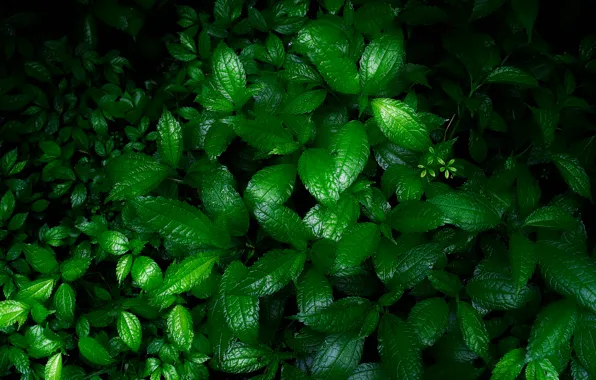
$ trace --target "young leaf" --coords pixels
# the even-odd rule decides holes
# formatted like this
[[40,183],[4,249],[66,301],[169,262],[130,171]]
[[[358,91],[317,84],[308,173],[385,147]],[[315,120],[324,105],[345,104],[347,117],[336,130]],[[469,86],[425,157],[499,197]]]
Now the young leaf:
[[467,231],[474,232],[484,231],[495,227],[501,222],[500,217],[496,209],[480,195],[463,191],[459,191],[440,195],[427,201],[437,206],[444,214],[446,223],[450,223]]
[[122,255],[129,250],[129,240],[123,233],[115,231],[104,231],[98,238],[99,243],[102,248],[109,253],[115,255]]
[[165,276],[162,287],[157,290],[157,294],[165,296],[179,294],[190,290],[197,285],[210,276],[213,267],[215,263],[219,258],[216,252],[205,252],[201,253],[197,253],[187,258],[178,264],[172,264],[173,267],[168,269]]
[[62,375],[62,353],[57,353],[48,359],[45,366],[44,370],[45,380],[60,380]]
[[527,353],[526,360],[531,361],[542,359],[557,353],[560,347],[564,345],[568,345],[576,325],[577,317],[577,312],[575,302],[567,299],[552,303],[542,310],[538,315],[535,323],[532,328],[531,335],[528,341]]
[[175,167],[177,166],[182,155],[183,144],[182,135],[182,129],[179,123],[170,112],[164,108],[160,119],[157,126],[157,130],[159,134],[158,143],[158,153],[163,161],[170,166]]
[[142,327],[140,322],[136,315],[125,311],[121,311],[118,317],[117,323],[117,327],[118,333],[123,342],[132,350],[137,353],[139,350],[142,338]]
[[29,313],[30,306],[22,302],[10,300],[0,301],[0,328],[6,328],[12,325],[16,322],[19,326],[24,323]]
[[332,379],[347,378],[354,370],[358,365],[363,352],[364,340],[345,334],[340,335],[328,335],[325,340],[315,355],[311,369],[312,374],[314,378],[327,378]]
[[191,347],[194,335],[192,317],[189,311],[181,305],[176,305],[170,312],[167,318],[167,330],[171,340],[178,349],[182,351],[189,351]]
[[383,91],[389,82],[403,65],[405,60],[405,52],[403,39],[403,35],[400,30],[397,34],[385,34],[371,41],[365,49],[360,62],[360,77],[361,91],[365,94],[369,94],[373,95]]
[[466,302],[460,301],[457,308],[457,319],[465,342],[468,347],[486,361],[488,355],[488,350],[489,338],[487,330],[483,320],[479,312]]
[[53,298],[53,302],[54,308],[56,312],[56,316],[60,319],[69,322],[73,322],[75,318],[76,296],[75,292],[69,284],[63,283],[58,288],[55,293]]
[[387,373],[391,378],[406,379],[418,379],[422,377],[423,368],[421,351],[417,347],[417,339],[415,335],[408,324],[392,314],[385,314],[381,319],[378,331],[378,349],[381,359],[381,364]]
[[374,117],[381,130],[387,137],[391,141],[404,148],[419,152],[425,151],[432,145],[427,130],[418,116],[415,111],[404,103],[391,99],[383,99],[379,98],[372,100],[371,105]]
[[152,259],[146,256],[137,256],[134,260],[131,270],[131,275],[134,283],[142,289],[149,292],[158,288],[162,285],[162,271],[158,264]]
[[496,365],[491,376],[491,380],[515,380],[520,374],[525,364],[525,358],[526,354],[524,349],[519,348],[510,351],[503,356]]
[[592,198],[591,192],[590,179],[584,169],[576,158],[566,154],[558,154],[552,156],[553,161],[559,170],[564,179],[573,191],[591,200]]

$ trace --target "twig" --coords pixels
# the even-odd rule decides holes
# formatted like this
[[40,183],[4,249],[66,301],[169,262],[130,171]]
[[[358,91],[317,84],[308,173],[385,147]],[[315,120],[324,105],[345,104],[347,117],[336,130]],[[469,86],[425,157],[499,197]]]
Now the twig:
[[448,124],[448,125],[445,130],[444,135],[444,140],[442,141],[446,141],[447,135],[447,133],[456,115],[457,114],[453,114],[453,115]]

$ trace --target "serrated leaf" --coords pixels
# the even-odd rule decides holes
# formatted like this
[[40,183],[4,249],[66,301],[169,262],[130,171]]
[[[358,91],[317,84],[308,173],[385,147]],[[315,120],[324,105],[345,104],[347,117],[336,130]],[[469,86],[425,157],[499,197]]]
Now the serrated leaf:
[[259,297],[273,294],[282,288],[289,282],[297,278],[302,271],[306,257],[304,253],[299,253],[292,250],[274,250],[268,252],[264,255],[254,264],[250,267],[246,277],[235,286],[233,290],[234,294],[259,296]]
[[173,344],[181,351],[186,351],[190,350],[194,335],[193,323],[191,314],[186,308],[180,305],[176,305],[170,312],[167,318],[167,331]]
[[261,346],[253,346],[238,342],[234,342],[227,350],[220,364],[220,369],[229,373],[249,373],[267,366],[273,358],[273,352],[268,348]]
[[342,335],[331,335],[326,337],[322,345],[314,356],[313,362],[311,368],[311,372],[314,378],[329,379],[336,379],[345,378],[352,373],[359,363],[363,351],[364,339],[360,339],[349,335],[344,334]]
[[389,140],[402,147],[411,150],[419,152],[426,151],[431,145],[431,143],[428,132],[424,125],[414,110],[405,104],[397,100],[376,98],[372,101],[371,105],[374,117],[379,127]]
[[577,222],[568,211],[558,206],[544,206],[531,213],[524,221],[524,226],[529,227],[537,227],[549,229],[572,229],[577,223]]
[[487,76],[485,81],[488,83],[498,83],[519,85],[523,85],[529,87],[538,87],[538,82],[533,76],[518,68],[509,66],[502,66],[495,69]]
[[327,93],[325,90],[313,90],[311,91],[307,91],[292,97],[292,98],[285,102],[283,109],[284,112],[291,115],[297,115],[301,114],[310,113],[317,109],[323,102],[325,100]]
[[474,352],[484,359],[488,358],[488,350],[489,338],[487,330],[483,320],[479,312],[466,302],[461,301],[458,302],[457,315],[458,322],[466,345]]
[[118,283],[121,284],[124,279],[129,274],[132,267],[133,261],[133,256],[129,254],[122,256],[118,261],[116,268],[116,276],[118,280]]
[[162,272],[160,267],[154,260],[146,256],[139,256],[134,259],[131,270],[131,275],[134,283],[142,289],[149,292],[158,288],[162,285]]
[[340,273],[345,270],[356,267],[366,260],[375,251],[380,240],[380,233],[377,225],[373,223],[358,223],[347,229],[339,243],[337,249],[336,259],[332,271],[336,273]]
[[443,213],[445,217],[444,222],[452,224],[464,230],[472,232],[478,232],[487,230],[495,227],[501,222],[500,217],[496,209],[487,201],[481,196],[469,192],[460,191],[439,195],[427,201],[437,206]]
[[246,73],[244,67],[238,57],[233,50],[222,42],[215,50],[213,54],[213,72],[214,76],[224,92],[224,96],[231,101],[237,106],[243,105],[246,100]]
[[408,316],[408,323],[418,338],[418,342],[425,346],[431,346],[447,331],[449,319],[449,308],[446,302],[439,298],[430,298],[418,302],[411,310]]
[[416,346],[416,337],[407,323],[392,314],[385,314],[381,319],[378,331],[378,349],[381,359],[381,365],[385,370],[389,377],[399,379],[422,379],[423,367],[421,351]]
[[297,283],[297,291],[296,296],[299,312],[302,314],[309,314],[316,313],[328,307],[333,301],[333,296],[331,286],[325,275],[315,268],[312,268],[301,275]]
[[235,294],[228,292],[231,290],[241,281],[246,277],[248,271],[240,262],[233,262],[226,270],[222,278],[222,297],[223,313],[227,324],[231,332],[242,341],[246,343],[257,343],[259,332],[259,301],[258,297]]
[[327,307],[322,309],[305,314],[299,313],[297,316],[298,320],[314,330],[331,334],[359,331],[371,307],[369,300],[357,297],[347,297],[336,301]]
[[126,311],[121,311],[118,317],[117,322],[117,326],[118,334],[124,343],[131,349],[135,352],[139,350],[142,338],[142,327],[140,322],[136,315]]
[[525,364],[525,358],[526,354],[524,349],[519,348],[510,351],[503,356],[496,365],[491,376],[491,380],[516,380],[520,374]]
[[53,303],[56,314],[58,318],[68,322],[73,322],[75,317],[76,295],[74,291],[70,285],[64,283],[59,286],[54,295],[53,299]]
[[339,183],[339,192],[343,192],[353,183],[364,168],[368,160],[370,153],[370,149],[366,132],[363,124],[358,121],[351,121],[342,127],[331,139],[329,149],[335,161],[335,175]]
[[83,357],[91,362],[91,363],[102,366],[107,366],[113,363],[113,360],[109,353],[96,339],[87,336],[85,337],[80,337],[78,343],[78,347],[80,352]]
[[269,115],[259,115],[256,120],[251,120],[244,118],[235,118],[232,124],[236,134],[249,144],[254,147],[265,153],[283,155],[288,154],[298,149],[299,145],[293,138],[292,134],[285,128],[284,128],[280,119]]
[[60,380],[62,375],[62,353],[57,353],[48,359],[45,366],[44,370],[45,380]]
[[531,361],[527,364],[525,374],[527,380],[555,380],[559,379],[559,375],[557,370],[553,364],[548,358],[543,358],[535,361]]
[[26,304],[22,302],[11,300],[0,301],[0,328],[7,328],[17,322],[19,326],[24,323],[29,313],[30,307]]
[[462,288],[462,283],[460,279],[457,275],[443,271],[434,270],[428,273],[428,278],[434,288],[451,297],[456,297],[459,293]]
[[434,229],[444,224],[444,216],[440,208],[429,202],[414,200],[402,202],[392,210],[388,217],[388,222],[391,227],[403,233],[409,233],[426,232]]
[[406,289],[415,285],[424,279],[428,274],[442,253],[439,245],[434,243],[429,243],[427,244],[419,245],[408,250],[404,253],[398,256],[396,269],[392,281],[395,281]]
[[140,221],[163,235],[176,242],[185,246],[194,247],[204,247],[213,246],[223,248],[229,245],[229,235],[220,228],[214,226],[209,218],[196,208],[186,203],[161,197],[139,197],[130,202],[135,210]]
[[557,154],[552,156],[553,161],[559,170],[559,171],[567,183],[574,192],[591,200],[592,199],[591,190],[590,179],[586,172],[579,162],[580,161],[576,158],[566,154]]
[[165,163],[173,167],[177,166],[182,155],[183,143],[182,129],[179,123],[170,112],[165,107],[158,122],[157,129],[159,136],[157,143],[159,156]]
[[309,232],[305,224],[298,214],[294,210],[282,205],[270,205],[266,203],[258,203],[253,211],[255,218],[266,233],[276,240],[289,243],[299,249],[304,249],[310,237]]
[[419,173],[417,173],[406,165],[400,165],[399,164],[389,166],[383,173],[381,180],[381,188],[388,199],[394,192],[397,196],[398,202],[403,202],[409,200],[419,200],[424,192],[424,185]]
[[117,231],[105,231],[99,236],[98,241],[102,248],[109,253],[115,255],[122,255],[129,250],[129,241],[127,237],[122,233]]
[[533,243],[526,237],[519,233],[513,233],[510,238],[509,245],[509,255],[512,271],[513,280],[517,291],[524,287],[532,276],[537,259]]
[[31,265],[33,269],[41,273],[46,274],[53,272],[58,268],[58,263],[56,259],[55,254],[51,249],[41,247],[35,244],[28,244],[23,247],[23,251],[27,260],[27,262]]
[[591,322],[579,323],[574,333],[573,346],[577,358],[589,373],[592,374],[596,373],[596,326]]
[[375,94],[385,89],[389,82],[403,65],[405,60],[405,52],[403,40],[403,35],[400,30],[397,34],[386,34],[372,40],[365,49],[360,62],[360,77],[361,91],[366,94]]
[[296,175],[296,166],[289,164],[282,164],[269,166],[257,172],[249,182],[244,193],[244,200],[251,209],[255,207],[255,205],[260,203],[272,205],[280,205],[286,202],[292,194]]
[[304,222],[311,230],[315,237],[331,239],[335,241],[339,241],[348,227],[356,223],[360,215],[360,207],[357,200],[354,196],[347,194],[343,194],[337,203],[331,207],[327,207],[319,204],[310,209],[304,218]]
[[528,343],[526,360],[531,361],[545,358],[556,353],[561,346],[569,344],[571,338],[577,322],[577,312],[575,302],[571,300],[562,300],[550,304],[539,313],[533,327]]
[[579,304],[593,311],[596,311],[596,283],[594,279],[596,275],[596,264],[593,259],[582,253],[572,250],[565,251],[562,247],[544,242],[539,242],[536,246],[536,250],[538,257],[538,262],[544,278],[550,287],[561,294],[574,298]]
[[486,271],[486,273],[482,272],[473,277],[467,284],[466,290],[476,305],[489,310],[505,310],[516,309],[528,302],[531,292],[528,287],[517,288],[511,276],[507,273]]
[[107,173],[113,187],[106,201],[113,200],[111,201],[130,199],[140,195],[145,195],[157,187],[168,175],[168,169],[150,157],[143,154],[128,153],[109,160],[107,167]]
[[205,252],[203,253],[197,253],[185,259],[181,262],[177,264],[172,264],[174,268],[168,268],[162,286],[157,290],[157,294],[164,296],[179,294],[188,291],[205,279],[210,276],[214,264],[219,258],[216,252]]
[[334,158],[325,150],[317,148],[312,148],[304,151],[299,160],[298,167],[298,172],[302,181],[307,189],[318,201],[324,205],[331,207],[338,201],[340,194],[340,186],[336,172]]

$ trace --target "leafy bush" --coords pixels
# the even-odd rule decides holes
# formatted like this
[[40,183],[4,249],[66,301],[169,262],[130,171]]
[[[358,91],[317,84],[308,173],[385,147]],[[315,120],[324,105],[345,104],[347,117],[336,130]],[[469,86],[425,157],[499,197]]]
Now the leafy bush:
[[0,375],[28,379],[205,379],[210,377],[269,379],[517,379],[589,378],[596,375],[596,263],[592,254],[594,219],[590,176],[594,169],[596,136],[590,99],[595,99],[596,36],[579,36],[583,23],[569,25],[552,14],[561,11],[572,20],[577,3],[539,5],[539,0],[445,1],[286,0],[265,2],[230,0],[182,5],[167,1],[80,0],[68,4],[69,18],[51,2],[42,2],[34,13],[23,12],[17,1],[2,23],[0,81],[1,140],[0,247]]

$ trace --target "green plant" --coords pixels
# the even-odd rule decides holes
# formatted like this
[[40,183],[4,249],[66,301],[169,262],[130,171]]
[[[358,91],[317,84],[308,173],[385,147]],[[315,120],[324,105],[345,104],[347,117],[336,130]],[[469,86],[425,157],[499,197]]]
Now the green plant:
[[77,31],[44,35],[33,29],[47,22],[43,14],[15,12],[2,21],[3,63],[0,67],[0,142],[2,175],[0,185],[0,375],[35,379],[200,379],[238,374],[238,378],[271,379],[518,379],[588,378],[596,375],[596,263],[594,259],[592,187],[596,137],[590,100],[595,98],[596,38],[588,35],[557,45],[546,38],[552,25],[540,27],[538,0],[429,2],[423,1],[294,0],[270,1],[219,0],[195,8],[166,1],[80,0],[69,5],[77,16]]

